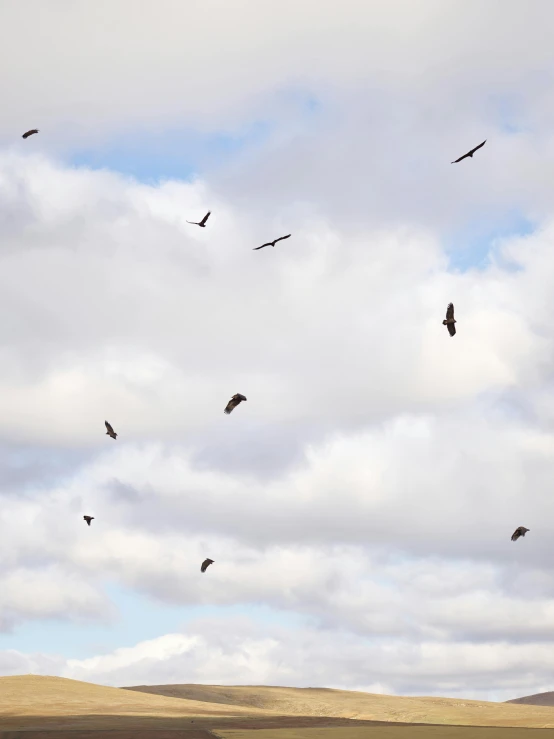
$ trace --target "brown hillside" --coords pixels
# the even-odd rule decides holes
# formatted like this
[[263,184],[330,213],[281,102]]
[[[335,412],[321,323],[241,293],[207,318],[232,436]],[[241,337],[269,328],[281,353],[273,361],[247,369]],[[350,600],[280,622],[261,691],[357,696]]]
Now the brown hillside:
[[545,693],[534,694],[532,695],[506,701],[506,703],[519,704],[543,706],[554,706],[554,692],[543,692]]
[[96,724],[110,723],[110,718],[138,719],[142,725],[145,719],[172,719],[168,722],[173,726],[177,723],[190,725],[192,717],[210,717],[248,716],[259,713],[254,709],[244,709],[230,705],[211,705],[206,702],[173,699],[167,697],[127,691],[63,678],[31,675],[0,677],[0,729],[6,729],[14,725],[42,727],[45,723],[51,726],[53,718],[89,726],[92,719],[97,719]]
[[[188,739],[212,739],[222,731],[253,729],[261,730],[288,729],[293,732],[310,727],[355,727],[369,731],[371,727],[361,725],[370,721],[401,723],[457,724],[462,726],[533,727],[554,727],[554,711],[547,707],[423,697],[414,698],[389,696],[339,690],[244,686],[239,687],[190,685],[172,686],[151,686],[144,689],[118,689],[60,678],[28,675],[0,678],[0,732],[20,730],[49,730],[48,739],[64,730],[77,732],[72,736],[90,739],[102,730],[104,739],[111,739],[109,732],[121,739],[144,739],[173,731],[175,737],[185,733]],[[177,698],[162,695],[169,690]]]
[[319,688],[294,688],[259,686],[216,686],[183,684],[162,686],[134,686],[125,690],[151,693],[155,695],[169,695],[175,698],[204,702],[210,705],[225,704],[244,709],[269,711],[285,716],[337,717],[360,720],[487,726],[554,727],[554,713],[547,708],[455,699],[427,697],[403,697]]

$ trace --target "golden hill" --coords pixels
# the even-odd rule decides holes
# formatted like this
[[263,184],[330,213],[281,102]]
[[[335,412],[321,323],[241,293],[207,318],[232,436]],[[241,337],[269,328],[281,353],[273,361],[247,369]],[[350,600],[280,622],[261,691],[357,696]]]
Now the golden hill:
[[61,678],[29,675],[0,678],[0,739],[3,731],[40,730],[34,737],[57,737],[61,729],[68,732],[65,737],[91,737],[101,730],[105,739],[113,735],[121,739],[151,736],[164,737],[185,731],[189,739],[212,739],[221,733],[254,729],[294,731],[328,727],[352,727],[348,730],[364,732],[377,728],[373,722],[394,722],[388,725],[401,727],[402,722],[428,724],[501,727],[554,727],[554,708],[445,698],[401,697],[328,689],[238,686],[177,685],[165,686],[140,686],[129,689],[113,688]]
[[179,700],[167,697],[135,692],[57,677],[26,675],[0,678],[0,730],[18,727],[29,727],[57,726],[63,724],[82,726],[110,724],[110,718],[139,719],[133,723],[142,726],[145,718],[166,719],[164,725],[189,724],[191,718],[207,716],[250,716],[257,711],[228,705],[212,705],[192,700]]
[[260,686],[216,686],[183,684],[160,686],[135,686],[125,689],[189,700],[205,702],[208,706],[225,705],[256,711],[264,711],[286,716],[334,717],[354,720],[484,726],[554,727],[554,708],[479,701],[429,697],[404,697],[320,688],[295,688]]

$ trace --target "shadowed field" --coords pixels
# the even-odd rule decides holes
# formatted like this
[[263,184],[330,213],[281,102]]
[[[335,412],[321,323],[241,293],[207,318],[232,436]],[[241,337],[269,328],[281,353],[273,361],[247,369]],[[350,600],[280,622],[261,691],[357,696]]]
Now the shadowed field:
[[184,685],[126,689],[111,688],[60,678],[34,676],[0,677],[0,739],[408,739],[420,737],[463,739],[528,739],[554,736],[554,722],[554,708],[440,698],[407,698],[338,690],[243,686],[239,687]]
[[390,725],[358,728],[344,728],[281,730],[243,731],[234,730],[219,732],[219,739],[413,739],[534,739],[545,739],[554,737],[554,729],[502,728],[494,728],[488,727],[482,728],[470,727],[415,725]]

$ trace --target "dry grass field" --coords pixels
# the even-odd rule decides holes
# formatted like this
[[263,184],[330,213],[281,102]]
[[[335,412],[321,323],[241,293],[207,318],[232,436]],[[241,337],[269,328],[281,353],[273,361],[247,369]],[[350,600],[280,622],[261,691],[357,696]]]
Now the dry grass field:
[[186,685],[126,689],[110,688],[61,678],[31,676],[0,677],[0,739],[178,739],[337,739],[409,739],[421,737],[460,739],[531,739],[554,738],[554,708],[546,707],[437,698],[407,698],[325,689],[304,689],[269,687],[237,687]]
[[548,739],[554,736],[554,729],[504,728],[484,728],[447,726],[389,725],[358,728],[318,728],[286,730],[238,731],[234,730],[218,732],[219,739]]

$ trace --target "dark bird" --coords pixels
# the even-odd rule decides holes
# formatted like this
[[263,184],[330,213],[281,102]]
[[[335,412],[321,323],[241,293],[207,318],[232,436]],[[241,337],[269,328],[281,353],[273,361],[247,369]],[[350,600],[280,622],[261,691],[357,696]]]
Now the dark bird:
[[187,223],[200,226],[201,227],[205,227],[207,221],[212,211],[208,211],[207,213],[200,222],[193,222],[187,221]]
[[204,573],[208,567],[210,565],[214,562],[212,559],[206,558],[208,559],[205,559],[201,566],[201,572]]
[[454,317],[454,307],[452,303],[449,303],[447,307],[446,316],[446,320],[443,320],[443,325],[447,326],[449,333],[451,337],[456,334],[456,330],[455,325],[456,321]]
[[243,395],[239,393],[233,395],[224,410],[224,414],[230,414],[235,407],[239,405],[242,401],[246,401],[248,399]]
[[33,129],[29,130],[22,135],[22,139],[23,137],[25,139],[34,134],[36,134],[40,131],[37,129]]
[[529,529],[523,526],[521,526],[517,528],[516,529],[512,535],[511,538],[512,541],[516,541],[519,537],[524,537],[526,533],[530,530]]
[[91,521],[94,520],[94,517],[88,516],[87,515],[83,516],[83,518],[86,522],[89,527],[91,525]]
[[111,438],[116,439],[117,439],[117,434],[109,422],[105,421],[105,425],[107,430],[106,434],[110,436]]
[[486,140],[471,150],[467,153],[460,157],[458,159],[450,163],[457,163],[468,157],[472,158],[474,153],[479,149],[485,145],[486,141]]
[[270,245],[274,247],[277,242],[287,239],[292,235],[290,234],[287,235],[276,239],[274,241],[265,243],[260,246],[253,249],[254,250],[258,250]]

